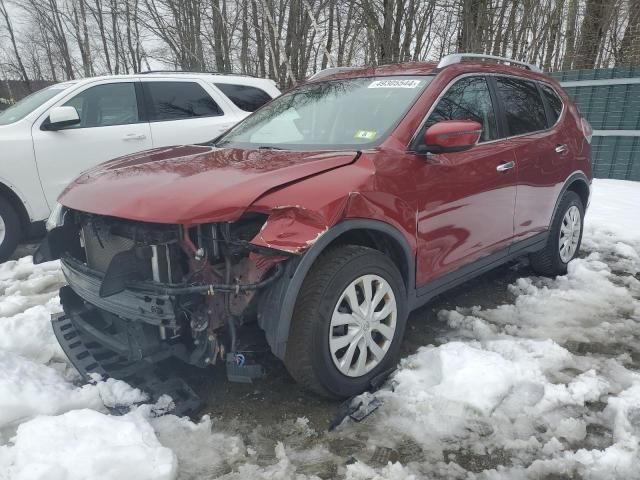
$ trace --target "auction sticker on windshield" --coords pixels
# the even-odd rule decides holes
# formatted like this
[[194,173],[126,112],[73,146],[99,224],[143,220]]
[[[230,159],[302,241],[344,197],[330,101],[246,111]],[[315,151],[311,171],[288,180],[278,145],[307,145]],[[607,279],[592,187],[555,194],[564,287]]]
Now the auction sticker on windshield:
[[372,82],[368,87],[369,88],[416,88],[420,86],[422,80],[409,79],[405,80],[401,79],[390,79],[388,80],[377,80]]

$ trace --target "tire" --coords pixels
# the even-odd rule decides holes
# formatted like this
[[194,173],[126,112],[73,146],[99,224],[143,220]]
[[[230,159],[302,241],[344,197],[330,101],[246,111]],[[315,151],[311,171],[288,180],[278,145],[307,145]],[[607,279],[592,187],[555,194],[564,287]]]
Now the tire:
[[[403,279],[395,264],[381,252],[366,247],[349,245],[333,248],[319,257],[304,281],[295,305],[285,359],[285,365],[294,379],[313,392],[329,398],[346,398],[360,393],[368,388],[375,377],[393,368],[397,364],[408,313],[406,291]],[[366,309],[365,291],[371,291],[369,298],[376,299],[376,292],[380,295],[376,306]],[[350,304],[355,301],[365,306],[365,313],[353,314]],[[343,348],[335,349],[350,338],[355,339]],[[334,321],[343,325],[332,325]]]
[[18,215],[14,208],[6,198],[0,197],[0,263],[8,260],[14,252],[22,236],[22,229]]
[[[570,261],[577,256],[580,248],[584,226],[584,207],[579,195],[572,191],[567,191],[562,197],[553,220],[545,248],[530,255],[530,259],[533,270],[542,275],[548,276],[563,275],[567,273],[567,266]],[[571,225],[570,218],[565,218],[569,211],[577,213],[579,221],[579,228]],[[568,250],[562,250],[561,234],[565,240],[568,235],[574,239],[570,242],[574,247]],[[561,232],[564,228],[565,233]]]

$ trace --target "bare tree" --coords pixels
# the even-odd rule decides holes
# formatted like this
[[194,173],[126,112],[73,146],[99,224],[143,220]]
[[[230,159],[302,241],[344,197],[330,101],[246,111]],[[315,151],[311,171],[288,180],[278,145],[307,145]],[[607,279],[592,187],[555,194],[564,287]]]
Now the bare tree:
[[[640,0],[239,0],[20,0],[0,0],[0,33],[7,46],[2,53],[6,75],[26,81],[69,79],[79,76],[138,72],[154,63],[184,70],[213,70],[269,76],[283,87],[293,85],[320,69],[332,66],[378,64],[409,61],[433,61],[449,53],[462,51],[508,56],[539,64],[545,69],[592,68],[640,64]],[[20,11],[20,28],[16,31],[8,1]]]
[[[176,59],[179,66],[185,70],[204,70],[204,62],[202,42],[202,21],[205,5],[203,0],[145,0],[146,10],[149,19],[144,24],[149,29],[170,48]],[[137,13],[130,8],[129,2],[125,2],[129,19]],[[130,25],[128,31],[129,33],[136,25]],[[135,19],[141,19],[137,15]]]
[[4,0],[0,0],[0,14],[4,20],[5,26],[8,33],[19,72],[29,91],[31,91],[31,87],[28,75],[22,60],[21,54],[18,48],[15,34],[8,10],[7,9]]
[[619,48],[616,53],[616,65],[625,65],[640,64],[640,0],[628,0],[627,4],[628,22]]

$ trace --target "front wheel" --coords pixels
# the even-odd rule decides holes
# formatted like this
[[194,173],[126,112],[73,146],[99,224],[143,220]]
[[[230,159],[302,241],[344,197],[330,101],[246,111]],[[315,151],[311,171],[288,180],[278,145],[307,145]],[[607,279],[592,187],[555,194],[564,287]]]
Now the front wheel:
[[17,213],[9,201],[2,197],[0,197],[0,262],[3,262],[9,259],[14,252],[20,240],[22,232],[20,221]]
[[304,282],[296,303],[290,335],[287,344],[285,363],[292,376],[310,390],[330,398],[350,397],[367,389],[372,379],[396,365],[407,318],[406,292],[402,276],[393,262],[381,252],[361,246],[343,246],[331,250],[319,257]]
[[540,274],[549,276],[566,274],[568,262],[576,257],[580,248],[583,230],[584,218],[584,206],[579,196],[574,191],[567,191],[561,199],[550,229],[548,239],[544,249],[530,255],[531,264],[533,269]]

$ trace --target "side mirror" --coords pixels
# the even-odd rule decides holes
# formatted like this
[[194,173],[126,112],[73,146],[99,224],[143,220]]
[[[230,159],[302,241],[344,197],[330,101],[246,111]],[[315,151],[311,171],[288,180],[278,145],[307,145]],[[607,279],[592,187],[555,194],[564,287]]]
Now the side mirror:
[[46,130],[58,130],[80,123],[80,117],[74,106],[61,106],[59,107],[55,107],[50,110],[49,115],[48,122],[47,122],[41,126]]
[[479,122],[468,120],[445,120],[437,123],[428,128],[425,133],[424,140],[427,152],[437,153],[458,152],[470,149],[479,142],[482,132],[482,126]]

